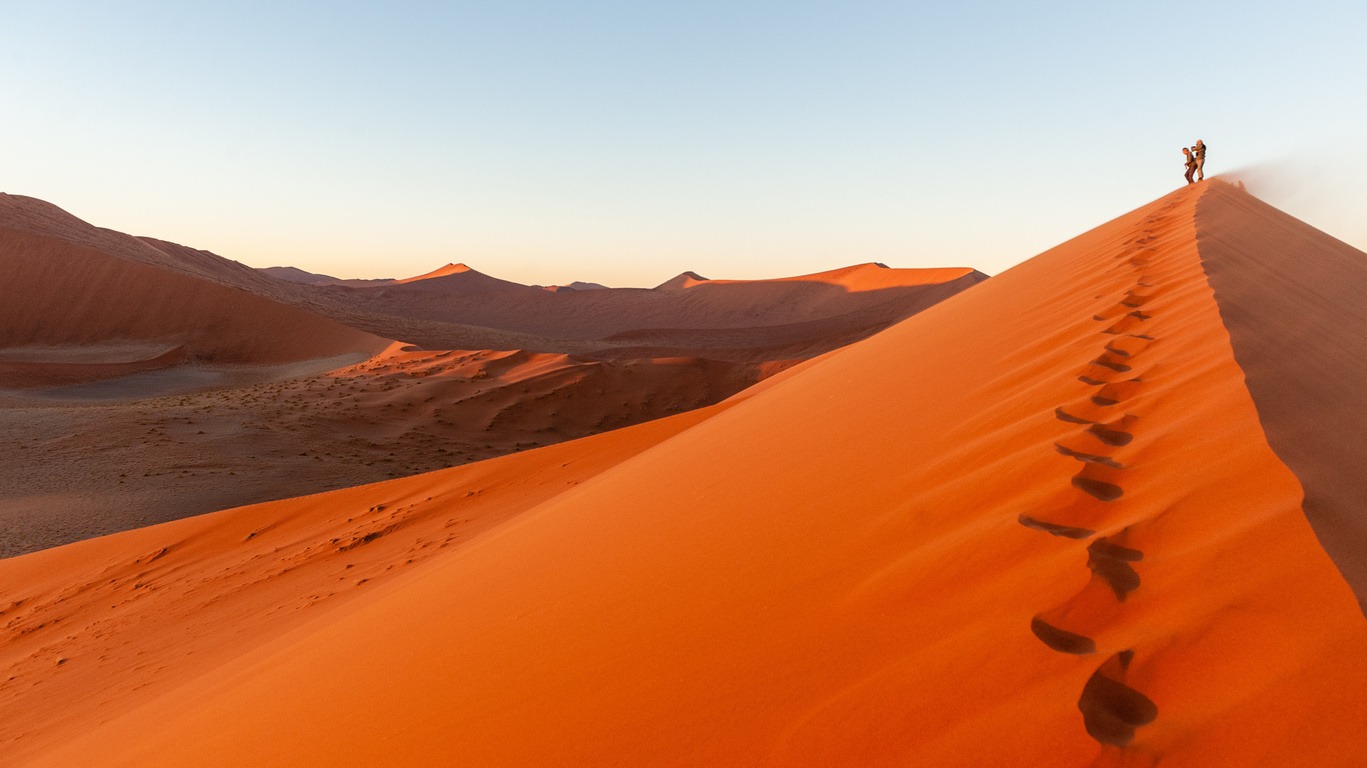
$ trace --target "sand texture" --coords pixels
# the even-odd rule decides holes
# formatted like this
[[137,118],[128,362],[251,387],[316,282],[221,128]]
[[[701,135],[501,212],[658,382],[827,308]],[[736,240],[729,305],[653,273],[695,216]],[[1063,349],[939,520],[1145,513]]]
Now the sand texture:
[[1278,456],[1225,321],[1227,287],[1210,285],[1205,244],[1221,232],[1278,225],[1310,239],[1309,226],[1282,218],[1214,181],[1174,192],[940,303],[871,338],[784,371],[715,407],[464,467],[194,518],[0,561],[1,747],[21,766],[671,766],[1346,766],[1367,755],[1367,621],[1326,540],[1353,530],[1311,527],[1294,463]]

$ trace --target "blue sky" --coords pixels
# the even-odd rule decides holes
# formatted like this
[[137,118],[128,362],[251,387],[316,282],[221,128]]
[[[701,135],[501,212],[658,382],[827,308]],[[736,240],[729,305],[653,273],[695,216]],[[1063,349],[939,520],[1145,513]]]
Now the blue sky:
[[1367,4],[1356,2],[1179,4],[818,2],[291,2],[66,2],[6,3],[0,33],[0,92],[8,118],[0,123],[0,190],[46,199],[97,225],[174,240],[257,266],[287,264],[346,277],[402,276],[460,260],[496,276],[535,284],[590,280],[616,285],[654,285],[687,268],[711,277],[744,278],[802,274],[871,260],[903,267],[965,265],[995,273],[1181,185],[1180,147],[1202,137],[1210,147],[1210,172],[1253,169],[1251,191],[1362,249],[1367,247],[1367,52]]

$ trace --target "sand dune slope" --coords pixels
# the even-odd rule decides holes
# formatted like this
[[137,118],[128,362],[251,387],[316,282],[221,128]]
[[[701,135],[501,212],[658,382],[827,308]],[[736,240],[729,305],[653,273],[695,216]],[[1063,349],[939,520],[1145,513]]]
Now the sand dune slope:
[[1225,324],[1272,447],[1305,485],[1305,511],[1326,550],[1333,557],[1362,602],[1367,605],[1367,440],[1367,409],[1361,396],[1367,381],[1367,254],[1312,228],[1226,183],[1211,188],[1198,206],[1196,222],[1200,252]]
[[[159,261],[183,261],[171,253],[177,248],[163,242],[167,252],[137,239],[92,227],[42,201],[7,195],[0,197],[0,262],[6,277],[0,284],[0,346],[7,362],[42,365],[53,347],[96,349],[108,344],[157,343],[164,348],[142,359],[85,359],[89,363],[145,363],[178,348],[179,358],[211,363],[280,363],[354,353],[372,353],[386,346],[384,340],[294,307],[163,266]],[[58,377],[67,381],[75,375],[68,360]],[[89,371],[96,377],[124,372],[96,367]],[[208,264],[227,261],[192,251]],[[38,384],[50,383],[35,373]]]
[[234,657],[410,571],[432,557],[463,546],[513,516],[670,437],[725,407],[716,406],[556,447],[384,483],[194,517],[0,561],[0,670],[0,754],[12,761],[92,728],[134,703],[147,701]]
[[[1342,766],[1367,753],[1367,620],[1300,509],[1301,484],[1268,446],[1197,251],[1196,207],[1214,183],[1178,191],[1067,243],[870,339],[765,383],[750,396],[530,507],[506,502],[503,524],[282,634],[246,629],[198,675],[153,700],[121,692],[154,681],[181,620],[168,619],[147,635],[164,645],[128,660],[93,730],[42,730],[61,704],[34,694],[23,711],[45,749],[21,764],[51,766],[555,765],[1056,766]],[[83,639],[125,627],[112,600],[89,604],[91,631],[60,625],[66,655],[9,682],[21,691],[110,660],[79,653]],[[271,512],[393,503],[392,489],[417,496],[422,478],[278,504]],[[90,542],[113,569],[178,541],[171,526]],[[245,563],[242,584],[268,580],[293,562],[284,548]],[[66,548],[12,560],[25,568],[58,569]],[[614,432],[584,444],[585,454],[614,444]],[[512,483],[511,465],[480,466]],[[134,598],[136,584],[109,585]]]

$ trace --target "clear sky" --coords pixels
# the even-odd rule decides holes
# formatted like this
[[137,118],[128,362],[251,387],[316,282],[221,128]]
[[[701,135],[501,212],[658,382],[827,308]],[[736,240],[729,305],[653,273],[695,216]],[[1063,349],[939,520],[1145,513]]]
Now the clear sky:
[[654,285],[687,268],[710,277],[745,278],[802,274],[870,260],[897,266],[973,266],[993,274],[1181,185],[1181,146],[1205,139],[1212,173],[1257,167],[1250,190],[1362,249],[1367,243],[1367,3],[819,2],[754,0],[489,2],[186,2],[45,0],[0,3],[0,190],[46,199],[97,225],[200,247],[254,266],[286,264],[345,277],[405,276],[455,260],[517,282]]

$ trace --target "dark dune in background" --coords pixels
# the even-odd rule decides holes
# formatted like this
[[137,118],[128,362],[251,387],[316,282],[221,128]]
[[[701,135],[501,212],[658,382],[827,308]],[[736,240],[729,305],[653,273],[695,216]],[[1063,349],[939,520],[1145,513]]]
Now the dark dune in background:
[[[455,264],[404,280],[362,281],[364,288],[291,282],[199,249],[94,227],[46,202],[0,195],[0,314],[0,432],[13,449],[0,476],[0,557],[241,504],[356,485],[470,462],[610,430],[718,402],[768,376],[877,331],[983,279],[971,270],[894,270],[870,265],[788,280],[682,283],[657,290],[588,288],[553,290],[504,281]],[[283,273],[295,279],[313,279],[298,270]]]
[[128,347],[137,343],[165,347],[154,359],[174,350],[184,359],[221,364],[277,364],[342,355],[369,355],[383,348],[387,341],[297,308],[200,276],[225,272],[248,284],[257,274],[225,260],[186,248],[159,245],[89,226],[42,201],[0,195],[0,265],[6,277],[0,284],[0,348],[8,362],[24,362],[21,350],[33,348],[38,355],[51,354],[51,348],[84,349],[89,363],[131,363],[123,352],[113,352],[108,360],[99,360],[95,350],[110,343]]
[[704,280],[688,272],[653,289],[609,288],[553,291],[494,278],[461,264],[451,264],[425,276],[366,285],[300,284],[293,300],[322,314],[373,333],[435,348],[513,348],[584,355],[600,359],[651,356],[698,356],[744,363],[785,358],[811,357],[876,332],[986,278],[971,269],[890,269],[873,263],[794,278],[745,281]]

